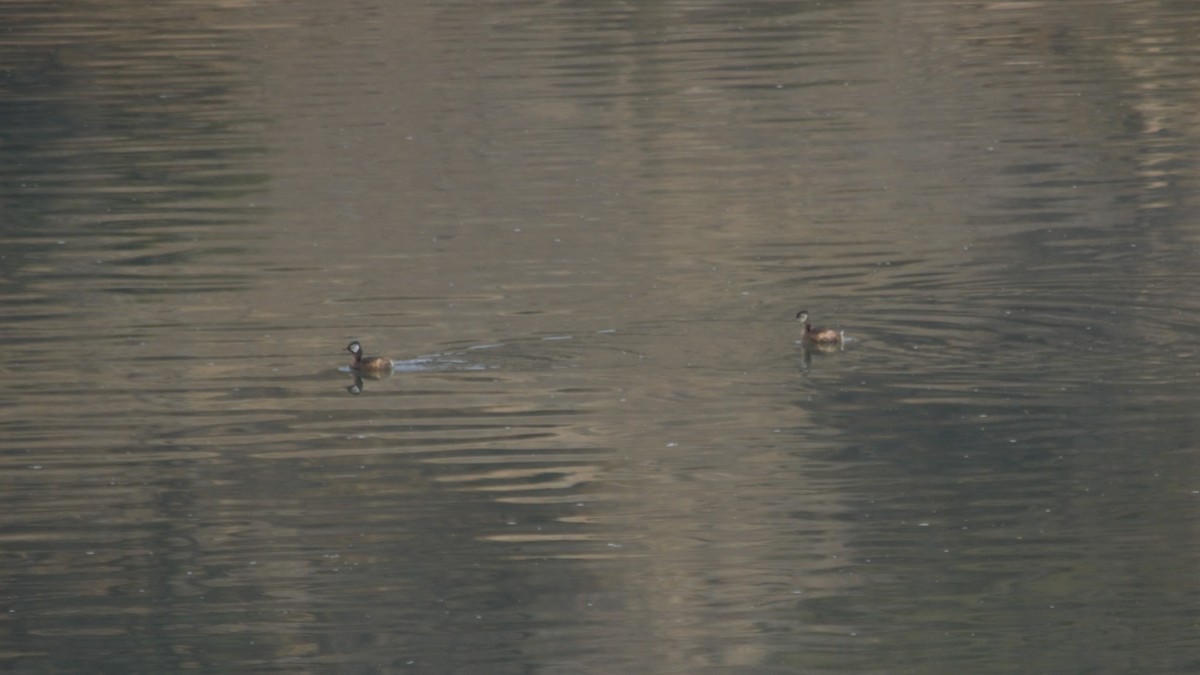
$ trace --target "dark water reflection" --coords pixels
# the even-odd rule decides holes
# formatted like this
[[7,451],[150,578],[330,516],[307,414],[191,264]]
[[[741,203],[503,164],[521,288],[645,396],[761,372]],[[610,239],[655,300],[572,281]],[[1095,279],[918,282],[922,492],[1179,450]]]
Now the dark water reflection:
[[[350,2],[340,6],[176,3],[160,7],[12,4],[0,8],[0,149],[3,383],[0,387],[0,661],[13,672],[1045,672],[1185,672],[1197,668],[1196,336],[1198,12],[1186,3],[667,3],[604,5]],[[796,344],[798,308],[853,337],[846,349],[814,354]],[[390,378],[353,380],[343,347],[352,338],[400,363]]]

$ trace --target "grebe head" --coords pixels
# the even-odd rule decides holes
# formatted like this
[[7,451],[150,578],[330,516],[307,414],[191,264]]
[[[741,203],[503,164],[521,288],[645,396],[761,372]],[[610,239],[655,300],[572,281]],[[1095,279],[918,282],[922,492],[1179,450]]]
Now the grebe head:
[[347,351],[354,355],[357,359],[361,358],[362,352],[361,344],[357,341],[352,341],[347,347]]

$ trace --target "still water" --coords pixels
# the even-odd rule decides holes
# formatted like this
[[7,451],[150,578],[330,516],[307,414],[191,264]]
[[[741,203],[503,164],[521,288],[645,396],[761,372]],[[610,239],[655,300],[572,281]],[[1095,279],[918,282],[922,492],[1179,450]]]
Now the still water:
[[[7,672],[218,673],[946,673],[1193,672],[1200,669],[1200,353],[1200,124],[1200,7],[1160,0],[545,3],[405,2],[196,2],[162,3],[7,3],[0,8],[0,667]],[[398,362],[391,377],[355,381],[344,346],[355,339]],[[816,351],[797,343],[799,309],[850,337],[843,349]]]

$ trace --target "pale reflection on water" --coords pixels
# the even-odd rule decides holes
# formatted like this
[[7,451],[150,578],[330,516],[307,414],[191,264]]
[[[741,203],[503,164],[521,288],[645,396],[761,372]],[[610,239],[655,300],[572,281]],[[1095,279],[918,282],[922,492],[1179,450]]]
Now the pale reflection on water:
[[[834,3],[587,5],[349,2],[333,17],[324,6],[172,3],[157,9],[3,6],[0,198],[0,319],[1,664],[14,672],[960,672],[1185,671],[1196,667],[1197,393],[1196,152],[1200,10],[1147,2],[1087,3]],[[799,346],[798,309],[854,338],[842,350],[816,351]],[[343,347],[353,338],[398,363],[389,378],[354,378]]]

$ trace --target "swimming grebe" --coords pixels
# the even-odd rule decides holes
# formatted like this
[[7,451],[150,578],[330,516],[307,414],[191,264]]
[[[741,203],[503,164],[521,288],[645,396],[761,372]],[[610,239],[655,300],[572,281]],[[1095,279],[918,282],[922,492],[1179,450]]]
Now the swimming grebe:
[[808,313],[805,309],[797,313],[796,317],[803,325],[802,341],[816,345],[841,345],[844,341],[844,331],[840,331],[823,327],[813,328],[808,321]]
[[393,362],[389,359],[385,357],[370,357],[364,358],[362,354],[362,347],[358,341],[353,341],[348,345],[347,350],[355,357],[350,367],[359,372],[375,376],[391,374],[393,367]]

